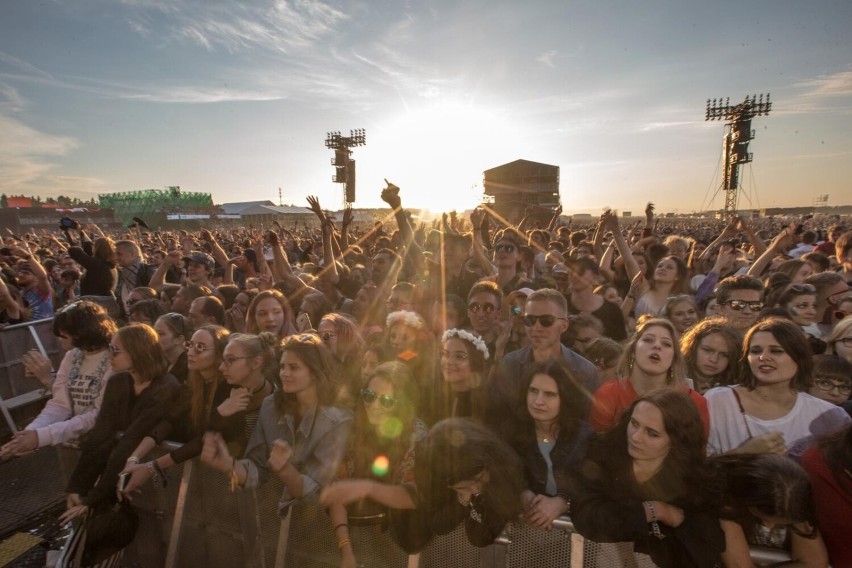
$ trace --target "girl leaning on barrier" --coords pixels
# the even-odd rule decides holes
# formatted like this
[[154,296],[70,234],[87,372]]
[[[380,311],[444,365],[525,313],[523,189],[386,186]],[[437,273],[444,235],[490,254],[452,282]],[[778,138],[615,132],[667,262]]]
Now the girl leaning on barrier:
[[[90,519],[109,517],[117,501],[115,489],[119,473],[133,450],[175,404],[179,388],[177,380],[166,371],[167,367],[154,330],[143,324],[135,324],[119,329],[111,340],[109,348],[112,369],[114,373],[107,385],[94,427],[81,444],[81,456],[68,484],[67,510],[60,518],[61,523],[84,516],[88,527]],[[116,544],[105,540],[103,546],[110,547]],[[134,515],[125,510],[124,517]]]
[[[751,566],[749,545],[786,550],[793,556],[790,565],[806,568],[823,568],[828,566],[828,559],[824,542],[817,529],[817,519],[812,485],[806,472],[790,458],[774,454],[741,454],[710,458],[722,482],[722,527],[725,533],[725,550],[722,556],[725,566]],[[844,518],[845,534],[849,537],[848,518]],[[848,537],[843,544],[848,549]],[[833,564],[837,566],[848,566],[848,564]]]
[[[416,417],[417,403],[417,389],[408,367],[400,362],[390,362],[379,365],[368,379],[363,383],[355,413],[354,432],[349,442],[339,479],[364,479],[374,483],[400,484],[413,481],[415,458],[415,444],[425,438],[428,430],[425,424]],[[341,551],[341,567],[355,567],[356,559],[349,533],[349,526],[388,525],[388,507],[369,498],[346,506],[339,503],[330,503],[329,512],[334,534]]]
[[336,379],[337,368],[330,352],[317,334],[300,334],[284,339],[280,361],[281,388],[263,401],[258,421],[243,459],[235,459],[221,434],[209,432],[205,437],[201,458],[204,463],[230,477],[232,489],[259,487],[270,472],[276,475],[285,487],[278,507],[282,517],[286,516],[290,506],[315,503],[321,489],[331,481],[339,468],[352,426],[352,412],[335,406],[339,386]]
[[571,477],[585,455],[592,433],[585,418],[584,393],[578,386],[568,367],[557,360],[533,364],[523,382],[520,398],[525,403],[518,410],[510,441],[523,463],[527,486],[523,494],[526,521],[536,528],[550,530],[555,519],[569,513],[572,494]]
[[660,568],[713,567],[717,565],[724,546],[724,538],[715,509],[712,477],[706,463],[704,448],[704,429],[696,407],[687,395],[674,389],[664,388],[649,393],[636,400],[614,427],[603,434],[593,444],[576,477],[570,515],[579,533],[595,542],[634,542],[635,551],[648,554]]
[[92,302],[80,301],[69,305],[56,314],[53,323],[53,332],[59,339],[60,346],[67,351],[51,384],[51,364],[47,357],[36,351],[26,352],[22,358],[26,374],[35,378],[52,391],[52,396],[38,416],[24,430],[14,434],[13,439],[0,449],[0,456],[20,456],[42,447],[73,442],[93,428],[107,383],[112,373],[110,364],[109,343],[117,329],[116,324],[101,306]]
[[424,440],[417,445],[413,482],[393,485],[367,480],[353,480],[337,482],[323,492],[321,502],[325,505],[345,505],[367,499],[381,503],[391,508],[390,517],[392,536],[402,549],[411,555],[425,548],[435,535],[448,534],[463,522],[468,540],[474,546],[483,547],[493,543],[508,523],[516,519],[522,512],[521,494],[524,488],[522,469],[519,459],[509,446],[484,426],[467,419],[447,419],[433,426]]
[[[264,371],[274,356],[274,349],[278,341],[274,334],[229,334],[225,328],[210,325],[201,327],[193,334],[189,351],[190,382],[184,389],[185,403],[179,406],[180,410],[162,422],[133,452],[125,469],[131,476],[124,489],[126,496],[155,476],[165,476],[167,469],[200,455],[203,445],[203,436],[206,431],[218,432],[235,453],[240,454],[244,451],[257,423],[261,404],[266,397],[274,392],[274,386],[264,377]],[[156,444],[161,443],[174,432],[183,433],[188,425],[188,436],[178,434],[180,441],[189,438],[183,446],[144,464],[138,463]]]

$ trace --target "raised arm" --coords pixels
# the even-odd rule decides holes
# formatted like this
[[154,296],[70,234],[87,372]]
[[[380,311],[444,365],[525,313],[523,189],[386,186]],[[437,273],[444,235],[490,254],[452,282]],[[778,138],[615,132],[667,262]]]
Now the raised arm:
[[473,255],[473,259],[487,274],[496,274],[497,270],[496,266],[488,260],[485,247],[482,241],[481,225],[485,220],[485,216],[482,211],[478,209],[474,209],[471,213],[471,222],[473,226],[473,244],[472,249]]
[[791,231],[790,227],[786,227],[780,231],[761,255],[756,259],[747,272],[747,275],[760,278],[767,267],[771,264],[772,260],[775,256],[784,252],[789,244]]
[[640,271],[639,265],[633,256],[630,248],[621,231],[617,215],[613,212],[607,209],[601,217],[601,221],[605,228],[611,231],[617,247],[623,260],[628,277],[632,280]]

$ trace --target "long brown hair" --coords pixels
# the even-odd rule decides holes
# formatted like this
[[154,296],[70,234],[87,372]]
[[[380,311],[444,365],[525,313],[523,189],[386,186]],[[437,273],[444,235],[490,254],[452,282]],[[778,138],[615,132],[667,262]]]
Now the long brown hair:
[[[217,369],[216,380],[209,386],[199,371],[189,371],[188,382],[191,394],[190,411],[191,420],[196,429],[201,430],[205,428],[218,384],[222,378]],[[194,331],[203,331],[210,334],[213,339],[214,348],[218,362],[221,361],[230,331],[221,326],[213,325],[204,325]]]
[[132,324],[117,330],[116,334],[132,362],[132,368],[141,379],[145,382],[158,378],[167,372],[168,366],[159,343],[156,331],[147,324]]
[[261,331],[258,327],[256,319],[255,312],[259,303],[266,299],[271,298],[275,299],[281,306],[284,313],[284,322],[279,334],[282,338],[297,332],[294,321],[293,311],[286,297],[279,291],[275,289],[270,289],[258,293],[251,302],[247,310],[245,331],[253,334],[257,334]]
[[[330,351],[324,344],[319,336],[313,333],[304,333],[302,334],[289,336],[284,341],[281,348],[281,356],[285,352],[289,351],[295,354],[308,369],[311,375],[311,379],[316,388],[318,406],[333,406],[336,401],[338,389],[338,367]],[[283,389],[279,389],[274,395],[275,407],[281,415],[294,413],[297,407],[297,400],[294,394],[285,393]]]

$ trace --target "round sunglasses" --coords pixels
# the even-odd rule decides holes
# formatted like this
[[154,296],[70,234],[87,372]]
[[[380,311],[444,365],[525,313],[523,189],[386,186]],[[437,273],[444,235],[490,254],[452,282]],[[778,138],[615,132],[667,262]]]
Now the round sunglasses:
[[376,392],[368,388],[363,388],[360,392],[361,399],[366,405],[370,405],[378,399],[380,406],[385,409],[390,410],[396,405],[396,398],[390,395],[383,395],[379,396]]

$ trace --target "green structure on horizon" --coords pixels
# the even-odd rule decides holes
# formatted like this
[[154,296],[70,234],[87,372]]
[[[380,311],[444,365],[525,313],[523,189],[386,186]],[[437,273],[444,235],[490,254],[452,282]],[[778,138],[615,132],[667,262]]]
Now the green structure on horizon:
[[129,224],[134,216],[144,220],[152,227],[163,225],[168,214],[211,214],[215,212],[211,193],[182,192],[179,186],[170,186],[165,189],[147,189],[134,191],[105,194],[98,194],[99,206],[113,209],[115,218],[125,225]]

